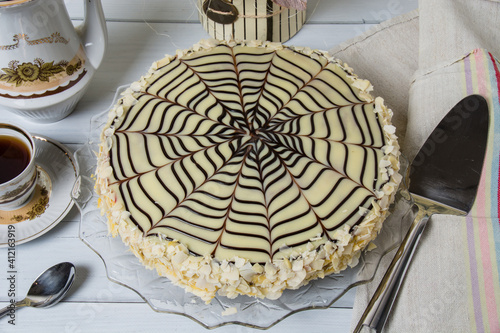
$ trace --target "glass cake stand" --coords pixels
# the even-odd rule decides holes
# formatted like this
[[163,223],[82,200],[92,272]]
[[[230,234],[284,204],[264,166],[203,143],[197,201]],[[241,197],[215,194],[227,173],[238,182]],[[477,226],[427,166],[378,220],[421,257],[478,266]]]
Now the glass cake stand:
[[[75,183],[72,196],[81,212],[81,219],[79,237],[103,260],[108,278],[112,281],[132,289],[138,294],[156,311],[183,315],[192,319],[208,329],[230,324],[235,324],[262,329],[269,328],[294,313],[305,310],[329,308],[351,288],[372,280],[382,257],[400,244],[402,237],[402,229],[412,218],[412,203],[408,192],[404,186],[398,191],[395,204],[391,206],[391,214],[385,222],[379,235],[374,242],[376,248],[361,255],[358,265],[335,274],[314,281],[296,290],[286,290],[278,300],[260,299],[243,295],[233,299],[217,295],[208,305],[198,297],[171,283],[168,278],[160,277],[155,271],[145,268],[119,237],[114,238],[110,236],[105,217],[101,216],[100,211],[97,207],[97,196],[94,191],[97,148],[101,131],[107,120],[108,110],[91,119],[91,134],[88,144],[75,152],[75,158],[80,170],[80,174]],[[403,158],[401,171],[407,172],[407,161]],[[114,104],[125,87],[120,87],[116,93]],[[229,315],[224,314],[228,309],[237,311]]]

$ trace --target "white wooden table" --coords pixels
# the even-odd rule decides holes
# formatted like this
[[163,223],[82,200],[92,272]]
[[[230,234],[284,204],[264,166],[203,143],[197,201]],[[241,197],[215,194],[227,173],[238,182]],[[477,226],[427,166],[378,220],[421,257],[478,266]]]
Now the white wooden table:
[[[184,316],[154,312],[135,292],[107,280],[103,261],[78,238],[79,212],[74,207],[63,221],[45,235],[30,242],[17,247],[17,263],[18,269],[16,290],[18,300],[25,296],[33,279],[47,267],[62,261],[72,261],[77,267],[76,281],[66,298],[57,306],[44,310],[27,308],[16,311],[16,326],[9,325],[5,317],[0,324],[0,332],[193,332],[204,332],[208,330]],[[89,119],[109,107],[117,87],[134,81],[147,71],[153,61],[161,58],[165,54],[174,54],[176,49],[189,47],[200,39],[209,37],[199,23],[195,0],[102,0],[108,24],[109,42],[106,58],[95,76],[87,93],[70,116],[57,123],[43,125],[29,122],[0,109],[0,122],[18,122],[30,131],[52,138],[67,145],[72,150],[76,150],[86,141],[90,126]],[[286,44],[326,50],[365,31],[373,25],[397,15],[405,13],[417,8],[417,0],[309,0],[306,26]],[[270,328],[269,332],[348,332],[350,327],[354,290],[347,294],[330,309],[299,312]],[[7,249],[0,249],[0,273],[0,294],[0,306],[7,306]],[[83,5],[81,0],[65,0],[70,14],[77,26],[83,15]],[[248,332],[257,330],[239,326],[226,326],[213,330],[217,332]]]

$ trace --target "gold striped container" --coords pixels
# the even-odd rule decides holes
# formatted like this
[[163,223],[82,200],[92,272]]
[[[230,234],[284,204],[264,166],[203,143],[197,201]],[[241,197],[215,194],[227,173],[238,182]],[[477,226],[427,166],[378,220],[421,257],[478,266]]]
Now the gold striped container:
[[237,9],[237,17],[233,23],[225,24],[216,22],[213,18],[208,18],[206,8],[210,1],[219,1],[217,0],[198,0],[199,12],[200,20],[205,30],[214,38],[224,40],[265,40],[275,42],[285,42],[297,33],[302,27],[306,18],[306,11],[301,11],[282,7],[276,4],[271,0],[221,0]]

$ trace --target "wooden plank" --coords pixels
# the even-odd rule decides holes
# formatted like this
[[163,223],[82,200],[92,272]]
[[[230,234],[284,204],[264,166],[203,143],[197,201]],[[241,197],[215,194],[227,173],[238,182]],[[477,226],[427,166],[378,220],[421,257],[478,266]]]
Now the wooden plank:
[[[82,303],[63,302],[51,308],[45,309],[24,308],[16,311],[16,326],[9,325],[5,317],[2,326],[2,332],[30,333],[39,332],[71,332],[75,333],[86,332],[175,332],[206,333],[206,329],[196,322],[180,315],[154,312],[150,307],[144,304]],[[349,332],[352,309],[329,309],[321,310],[300,312],[290,316],[266,331],[271,333],[282,332],[292,333],[315,332],[321,332],[342,333]],[[259,332],[261,331],[236,325],[229,325],[214,330],[218,333],[251,332]],[[0,306],[6,306],[8,303],[0,303]]]
[[[19,299],[27,293],[31,284],[38,275],[49,267],[60,262],[69,261],[75,265],[77,272],[75,283],[67,297],[68,301],[93,302],[144,302],[136,293],[129,289],[111,282],[107,278],[104,264],[97,254],[78,238],[79,223],[63,221],[46,234],[34,240],[16,247],[16,267],[17,273],[16,280]],[[6,290],[8,290],[8,281],[2,277],[0,281],[0,301],[8,301],[8,296]],[[0,271],[8,271],[6,249],[0,249]]]
[[[120,86],[129,84],[147,72],[153,61],[160,59],[166,54],[174,54],[177,49],[188,48],[201,39],[209,37],[200,24],[151,23],[135,22],[108,22],[109,44],[107,53],[103,63],[94,77],[89,89],[72,114],[66,118],[58,122],[50,124],[38,124],[5,112],[0,113],[0,121],[13,121],[22,124],[27,130],[47,136],[64,143],[82,143],[87,141],[90,125],[89,119],[109,108],[116,90]],[[299,33],[286,43],[291,45],[306,46],[316,49],[327,50],[340,43],[362,32],[371,25],[363,24],[344,25],[340,24],[306,24]]]
[[[417,8],[419,0],[364,0],[360,1],[344,0],[308,0],[307,22],[311,24],[324,23],[339,23],[344,24],[351,23],[379,23],[390,18],[410,11]],[[106,17],[110,21],[126,21],[175,22],[185,23],[190,22],[198,22],[198,9],[194,0],[103,0],[103,6]],[[70,16],[80,20],[83,16],[83,6],[81,0],[65,0]]]

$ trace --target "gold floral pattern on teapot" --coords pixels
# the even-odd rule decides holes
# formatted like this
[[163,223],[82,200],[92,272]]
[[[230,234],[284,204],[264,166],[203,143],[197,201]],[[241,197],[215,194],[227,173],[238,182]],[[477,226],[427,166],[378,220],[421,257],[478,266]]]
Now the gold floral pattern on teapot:
[[[85,73],[85,69],[81,70],[85,63],[85,59],[82,48],[77,55],[69,61],[63,60],[57,62],[53,61],[46,61],[40,58],[36,58],[31,62],[22,62],[18,60],[13,60],[9,62],[8,67],[0,68],[0,89],[7,91],[26,92],[30,92],[49,89],[60,86],[71,79],[77,73],[82,72],[75,80],[80,80]],[[27,97],[32,98],[35,96],[28,96]]]
[[2,68],[3,74],[0,73],[0,81],[3,81],[14,84],[18,87],[25,83],[37,81],[38,80],[48,82],[50,78],[61,72],[66,73],[66,75],[71,76],[82,67],[82,61],[80,60],[74,65],[69,64],[67,61],[61,61],[54,65],[54,61],[46,63],[41,58],[36,58],[33,63],[30,62],[21,64],[17,61],[11,61],[8,68]]

